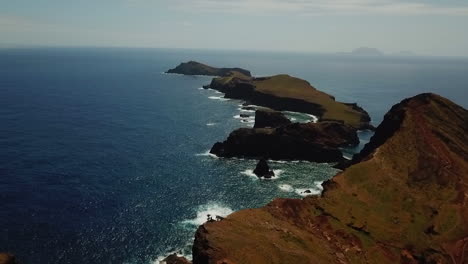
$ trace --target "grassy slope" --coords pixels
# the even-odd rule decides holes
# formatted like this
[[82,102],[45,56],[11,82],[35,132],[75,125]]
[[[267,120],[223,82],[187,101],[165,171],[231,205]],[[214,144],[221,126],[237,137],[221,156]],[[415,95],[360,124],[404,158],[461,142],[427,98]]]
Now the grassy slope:
[[342,120],[353,126],[357,126],[361,122],[360,118],[361,114],[353,109],[349,106],[339,102],[336,102],[331,96],[312,87],[307,81],[287,75],[278,75],[265,79],[267,80],[254,81],[257,91],[264,93],[286,98],[300,99],[309,102],[321,105],[326,111],[322,117],[323,119]]
[[451,263],[451,257],[460,264],[465,241],[468,237],[468,148],[468,112],[445,99],[437,96],[431,96],[428,103],[420,98],[412,99],[403,109],[405,117],[396,132],[365,161],[352,166],[333,178],[322,198],[311,197],[303,200],[279,199],[264,208],[236,212],[223,221],[205,224],[204,235],[213,261],[225,259],[229,263],[416,263],[416,259],[436,260],[440,263]]
[[277,97],[297,99],[320,105],[325,111],[324,115],[321,117],[322,119],[341,120],[354,127],[360,127],[362,114],[347,105],[340,102],[337,102],[329,95],[316,89],[306,81],[298,78],[287,75],[277,75],[269,77],[253,79],[236,71],[232,71],[232,76],[215,78],[215,81],[223,85],[225,85],[235,78],[241,79],[247,81],[251,80],[256,87],[256,91],[262,93],[272,95]]

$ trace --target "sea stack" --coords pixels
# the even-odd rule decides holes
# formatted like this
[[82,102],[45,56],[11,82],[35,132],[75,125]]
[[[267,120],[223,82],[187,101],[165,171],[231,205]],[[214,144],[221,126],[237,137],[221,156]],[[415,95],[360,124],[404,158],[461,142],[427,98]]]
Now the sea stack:
[[255,175],[256,175],[260,178],[261,177],[269,179],[275,176],[273,170],[270,170],[269,166],[266,160],[267,159],[260,159],[254,171],[253,171]]

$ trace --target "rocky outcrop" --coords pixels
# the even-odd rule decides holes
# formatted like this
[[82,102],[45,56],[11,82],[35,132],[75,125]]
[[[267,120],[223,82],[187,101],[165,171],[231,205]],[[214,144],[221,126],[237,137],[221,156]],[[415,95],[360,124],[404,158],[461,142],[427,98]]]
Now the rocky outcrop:
[[189,261],[184,257],[177,256],[177,254],[174,254],[170,255],[162,261],[162,264],[191,264],[191,262]]
[[337,102],[334,97],[318,90],[312,86],[307,81],[287,75],[278,75],[269,77],[255,78],[240,76],[233,76],[213,79],[210,85],[204,86],[225,93],[225,98],[240,99],[245,100],[249,103],[274,109],[280,111],[292,111],[312,114],[318,117],[322,120],[342,122],[358,129],[373,129],[368,113],[356,104],[350,104]]
[[353,159],[353,164],[330,180],[323,184],[324,190],[321,197],[308,197],[304,199],[278,199],[263,208],[243,210],[229,215],[224,221],[204,224],[197,231],[193,248],[194,264],[217,263],[296,263],[300,264],[313,263],[442,263],[462,264],[468,262],[468,175],[468,111],[446,99],[434,94],[422,94],[403,101],[391,108],[377,129],[375,134],[360,154]]
[[270,170],[270,169],[266,160],[265,159],[261,159],[256,166],[256,167],[253,172],[256,175],[260,178],[262,177],[267,179],[271,178],[275,176],[273,170]]
[[291,124],[291,121],[285,116],[280,112],[265,108],[264,108],[257,110],[255,114],[255,121],[254,128],[273,128]]
[[218,76],[222,76],[224,77],[233,75],[238,74],[245,76],[251,76],[251,73],[247,70],[240,68],[217,68],[213,67],[194,61],[190,61],[186,63],[182,63],[175,68],[167,71],[167,73],[174,73],[188,75],[195,75]]
[[0,264],[19,264],[19,263],[14,255],[6,253],[0,253]]
[[322,122],[318,123],[308,123],[304,124],[296,123],[276,128],[241,128],[236,130],[231,133],[226,141],[216,143],[212,148],[210,152],[220,157],[240,157],[256,159],[261,158],[265,158],[277,160],[304,160],[318,162],[335,162],[343,160],[342,154],[338,147],[358,144],[359,140],[357,136],[356,131],[353,127],[336,122]]

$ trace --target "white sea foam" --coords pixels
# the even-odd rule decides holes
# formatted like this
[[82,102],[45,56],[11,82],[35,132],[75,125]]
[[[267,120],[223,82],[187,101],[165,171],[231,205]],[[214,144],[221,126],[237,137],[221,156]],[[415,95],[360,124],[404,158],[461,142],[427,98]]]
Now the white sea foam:
[[[299,188],[295,189],[295,191],[297,194],[306,197],[304,196],[316,195],[320,195],[323,190],[322,183],[324,182],[320,181],[315,181],[314,184],[314,186],[310,188]],[[310,193],[308,192],[305,191],[310,191]]]
[[225,217],[230,214],[234,212],[233,211],[232,209],[222,204],[214,202],[210,202],[210,203],[203,205],[199,206],[196,211],[196,215],[195,218],[190,219],[182,221],[181,223],[187,225],[195,226],[199,226],[206,222],[207,220],[207,216],[208,214],[212,216],[214,218],[217,216]]
[[257,111],[253,110],[247,110],[242,108],[238,108],[239,111],[247,113],[254,113]]
[[311,117],[311,122],[316,123],[318,122],[318,117],[314,115],[310,114],[307,114],[307,116]]
[[309,161],[293,160],[268,160],[268,162],[275,163],[283,164],[294,163],[310,163]]
[[213,100],[226,101],[230,100],[230,99],[222,97],[223,96],[209,96],[208,98]]
[[253,177],[257,179],[258,178],[253,172],[253,170],[249,169],[242,171],[241,174],[251,177]]
[[293,192],[294,190],[294,189],[291,185],[287,184],[282,184],[278,186],[280,190],[284,191],[285,192]]
[[170,255],[174,254],[174,253],[179,257],[184,257],[191,262],[192,258],[190,255],[184,255],[177,252],[172,252],[174,251],[166,253],[162,256],[156,257],[158,258],[150,263],[153,264],[166,264],[165,260],[164,262],[163,260]]
[[284,171],[280,169],[275,169],[277,170],[273,170],[273,171],[275,175],[274,179],[275,178],[279,178]]
[[215,123],[208,123],[205,125],[210,126],[215,126],[217,124]]
[[268,162],[276,163],[285,164],[289,161],[277,160],[268,160]]
[[247,119],[241,119],[242,124],[243,123],[254,124],[255,122],[255,120]]
[[342,155],[343,157],[344,158],[348,160],[352,160],[352,155],[343,153]]
[[210,153],[210,150],[208,150],[205,152],[194,155],[197,156],[206,156],[214,158],[217,158],[215,159],[220,158],[214,154]]
[[205,88],[201,87],[199,87],[198,90],[205,90]]
[[[301,121],[299,122],[312,122],[314,123],[318,122],[318,118],[315,115],[298,112],[288,111],[281,111],[287,115],[290,114],[288,115],[297,116],[295,117],[288,117],[292,122],[297,121],[297,117],[301,119]],[[303,121],[302,119],[306,119],[304,120]],[[307,117],[309,118],[306,118]]]
[[[275,169],[277,170],[273,170],[275,176],[271,178],[262,178],[260,179],[269,180],[275,180],[279,178],[284,171],[279,169]],[[241,174],[257,179],[259,179],[259,177],[254,173],[252,169],[249,169],[242,171]]]

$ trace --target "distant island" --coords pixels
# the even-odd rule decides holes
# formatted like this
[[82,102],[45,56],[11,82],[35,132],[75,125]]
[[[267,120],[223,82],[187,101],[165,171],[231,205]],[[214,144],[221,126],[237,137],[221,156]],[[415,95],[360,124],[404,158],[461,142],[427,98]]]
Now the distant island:
[[342,55],[346,55],[365,56],[383,56],[385,55],[383,52],[376,48],[365,47],[361,47],[355,49],[350,52],[340,52],[336,54]]
[[251,76],[250,72],[244,69],[240,68],[220,68],[212,67],[198,62],[192,61],[188,61],[190,62],[182,63],[175,68],[167,71],[166,73],[171,73],[187,75],[194,75],[217,76],[229,76],[236,72],[240,73],[246,76]]

